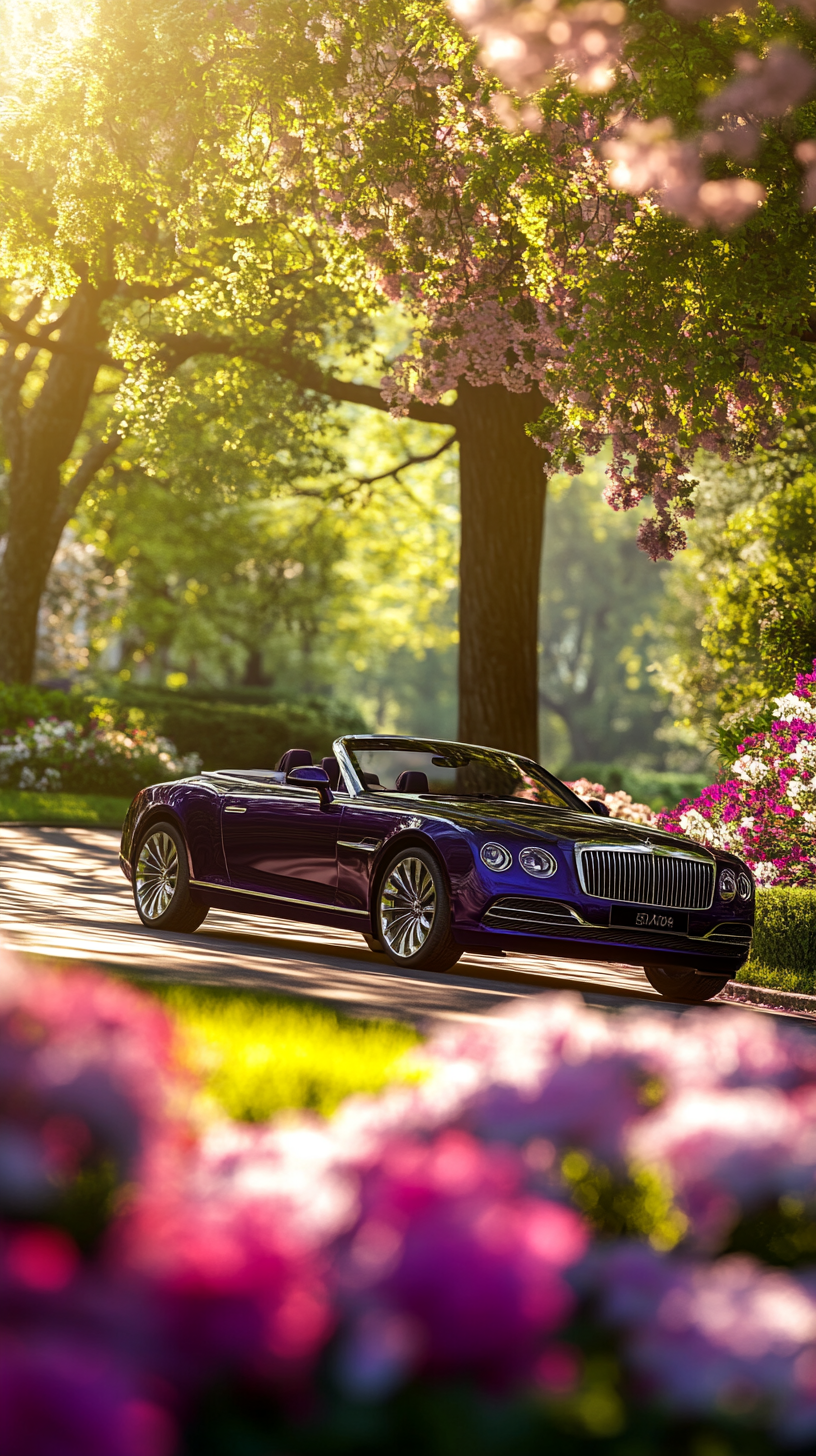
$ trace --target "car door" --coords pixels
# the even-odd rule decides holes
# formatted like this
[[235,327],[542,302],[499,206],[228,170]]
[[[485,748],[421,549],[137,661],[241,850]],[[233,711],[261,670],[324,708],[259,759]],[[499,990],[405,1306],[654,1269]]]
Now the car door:
[[368,908],[372,863],[384,841],[405,819],[397,804],[386,806],[373,795],[364,795],[346,803],[343,810],[342,827],[338,842],[338,907],[358,913]]
[[324,809],[315,790],[291,785],[252,787],[248,785],[226,795],[222,806],[222,830],[225,855],[232,888],[255,893],[280,901],[281,913],[294,913],[299,905],[334,905],[337,885],[337,843],[341,814],[341,805],[334,803]]

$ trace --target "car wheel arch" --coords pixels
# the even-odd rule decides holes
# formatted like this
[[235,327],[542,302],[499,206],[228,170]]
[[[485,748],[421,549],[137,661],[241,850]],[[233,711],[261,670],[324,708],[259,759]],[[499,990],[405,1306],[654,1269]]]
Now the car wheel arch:
[[432,836],[422,834],[413,829],[398,834],[385,841],[379,853],[372,877],[369,896],[369,908],[373,926],[376,922],[376,904],[386,869],[398,851],[412,847],[423,849],[433,854],[441,869],[449,897],[452,904],[452,890],[449,872],[444,857]]
[[144,816],[134,828],[131,853],[131,864],[135,874],[137,856],[147,834],[150,829],[154,824],[164,821],[169,821],[176,827],[182,838],[186,849],[189,877],[195,876],[188,842],[183,824],[177,812],[168,805],[154,805]]

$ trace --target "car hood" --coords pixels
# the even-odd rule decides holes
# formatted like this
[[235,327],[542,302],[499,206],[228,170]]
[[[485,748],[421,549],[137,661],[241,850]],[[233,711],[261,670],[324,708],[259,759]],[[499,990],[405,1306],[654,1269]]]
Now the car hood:
[[505,832],[539,836],[550,841],[567,840],[577,843],[632,845],[640,844],[677,850],[685,845],[699,852],[708,853],[703,846],[687,839],[652,827],[570,810],[560,810],[522,800],[473,801],[467,798],[417,798],[410,801],[418,813],[448,819],[474,832],[490,835]]

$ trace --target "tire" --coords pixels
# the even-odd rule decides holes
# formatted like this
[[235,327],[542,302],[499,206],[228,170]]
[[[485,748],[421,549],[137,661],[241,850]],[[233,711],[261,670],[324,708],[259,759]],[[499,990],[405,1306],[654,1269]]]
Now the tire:
[[674,970],[653,966],[645,966],[644,972],[652,987],[668,1000],[699,1004],[709,1000],[722,991],[731,978],[728,974],[703,974],[687,969]]
[[133,894],[137,912],[144,926],[182,932],[194,932],[206,917],[209,907],[195,902],[190,894],[187,852],[185,841],[179,829],[170,820],[152,824],[140,844],[134,863]]
[[391,961],[399,966],[441,972],[449,970],[457,963],[463,952],[451,935],[450,902],[442,870],[433,854],[422,848],[410,846],[397,853],[389,863],[379,885],[374,922],[382,949]]

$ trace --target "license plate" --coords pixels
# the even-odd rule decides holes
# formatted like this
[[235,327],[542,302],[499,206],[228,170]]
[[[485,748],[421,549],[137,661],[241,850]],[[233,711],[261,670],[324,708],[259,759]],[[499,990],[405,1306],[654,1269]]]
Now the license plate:
[[665,910],[639,909],[635,907],[615,907],[610,910],[610,926],[616,926],[668,933],[688,933],[688,913]]

